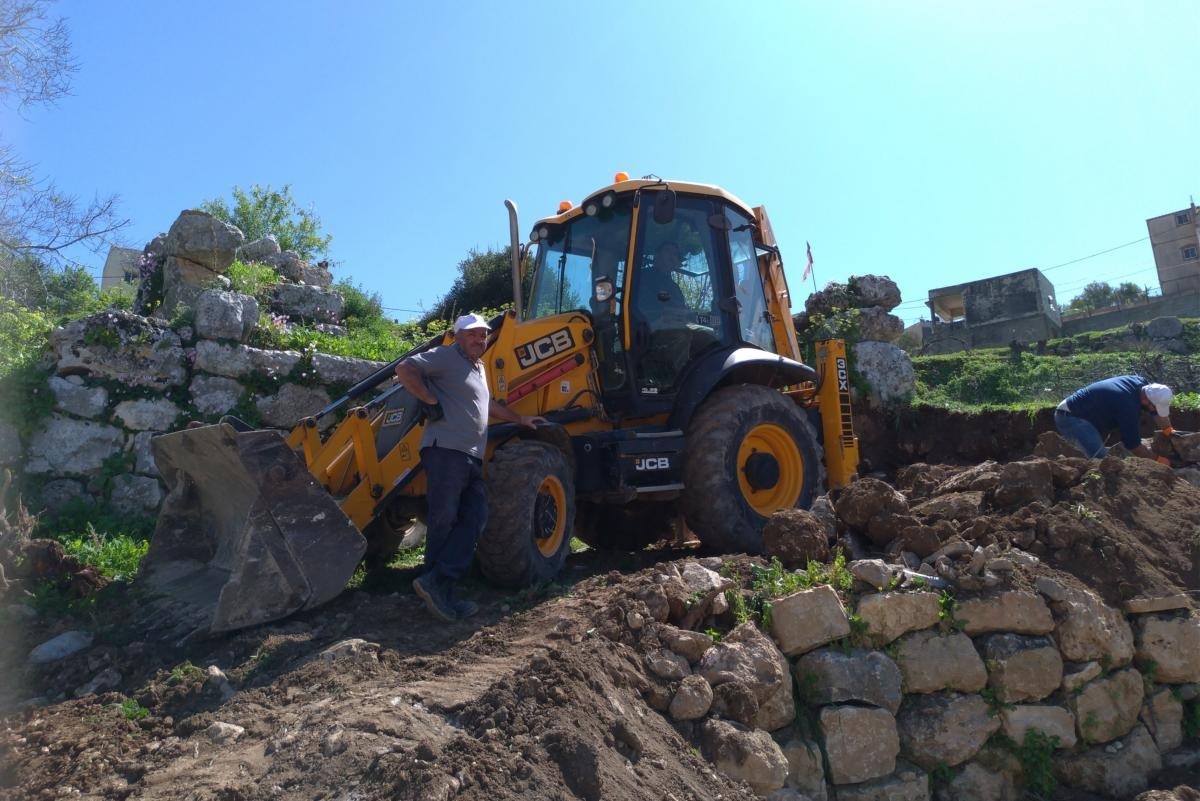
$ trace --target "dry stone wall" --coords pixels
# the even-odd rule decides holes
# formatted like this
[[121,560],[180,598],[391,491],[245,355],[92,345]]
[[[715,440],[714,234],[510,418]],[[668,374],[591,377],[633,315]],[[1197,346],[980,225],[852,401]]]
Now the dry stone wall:
[[[154,238],[143,250],[136,307],[143,315],[111,310],[54,329],[44,361],[53,411],[33,433],[22,439],[15,428],[0,424],[0,467],[16,466],[35,479],[40,498],[25,498],[41,510],[57,510],[75,499],[108,500],[118,513],[155,515],[165,492],[148,448],[152,436],[177,429],[193,420],[213,421],[230,413],[262,426],[288,428],[379,367],[380,363],[306,352],[264,350],[246,345],[266,310],[284,320],[308,322],[338,333],[344,304],[325,265],[311,265],[269,237],[246,243],[243,232],[203,211],[185,209],[166,232]],[[267,295],[265,311],[255,298],[229,290],[227,273],[236,258],[273,267],[280,280]]]
[[[1057,783],[1111,798],[1127,798],[1147,787],[1149,776],[1168,765],[1200,764],[1200,748],[1184,744],[1184,705],[1200,696],[1200,617],[1186,597],[1132,600],[1119,610],[1089,592],[1043,576],[1030,588],[994,587],[954,602],[949,595],[907,580],[902,567],[893,566],[884,590],[858,580],[850,593],[821,585],[773,599],[765,627],[752,618],[716,640],[689,628],[714,611],[695,609],[710,602],[729,564],[716,557],[689,562],[683,570],[667,563],[635,594],[631,606],[599,626],[601,635],[638,646],[644,653],[647,702],[698,743],[707,759],[728,775],[746,781],[757,796],[780,801],[839,799],[1018,800],[1036,779],[1025,742],[1040,743]],[[871,576],[876,568],[850,562],[850,574]],[[1008,557],[1022,563],[1037,563],[1035,555],[1015,552]]]
[[108,501],[118,513],[154,515],[165,492],[149,450],[154,435],[179,429],[192,420],[214,421],[224,414],[240,415],[259,425],[286,429],[329,403],[351,385],[378,369],[381,363],[308,352],[262,350],[241,343],[254,299],[230,291],[208,289],[198,293],[195,323],[173,328],[161,319],[122,312],[105,312],[59,327],[52,334],[45,362],[50,375],[46,388],[53,396],[53,412],[23,443],[12,429],[5,434],[23,469],[40,483],[40,509],[56,510],[76,498]]

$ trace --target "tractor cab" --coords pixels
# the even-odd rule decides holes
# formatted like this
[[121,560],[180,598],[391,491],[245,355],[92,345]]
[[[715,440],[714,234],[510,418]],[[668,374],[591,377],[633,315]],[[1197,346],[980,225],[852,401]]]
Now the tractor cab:
[[616,413],[639,415],[669,411],[687,373],[706,353],[748,346],[779,353],[764,283],[769,249],[756,242],[756,216],[745,204],[715,186],[626,178],[593,194],[577,207],[564,203],[558,215],[537,221],[530,236],[536,247],[530,296],[524,319],[535,319],[583,309],[592,317],[604,407]]

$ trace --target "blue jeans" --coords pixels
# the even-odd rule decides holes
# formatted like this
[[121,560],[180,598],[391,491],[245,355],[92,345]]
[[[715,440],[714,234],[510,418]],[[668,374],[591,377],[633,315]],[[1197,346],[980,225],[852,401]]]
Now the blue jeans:
[[456,450],[432,446],[421,449],[422,464],[427,474],[427,527],[424,562],[428,574],[438,582],[447,585],[463,577],[471,565],[476,544],[486,524],[487,516],[487,501],[480,460]]
[[1056,410],[1054,417],[1055,426],[1061,435],[1090,458],[1101,458],[1107,455],[1108,449],[1104,447],[1102,435],[1092,423],[1061,410]]

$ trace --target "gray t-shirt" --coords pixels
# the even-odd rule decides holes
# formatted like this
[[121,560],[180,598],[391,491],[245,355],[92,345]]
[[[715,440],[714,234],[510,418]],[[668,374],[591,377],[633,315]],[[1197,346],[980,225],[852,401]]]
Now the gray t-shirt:
[[407,362],[415,366],[420,372],[426,384],[442,406],[445,417],[435,422],[426,422],[420,447],[434,446],[461,451],[482,460],[485,452],[490,391],[484,373],[482,362],[475,363],[456,345],[439,346],[407,358]]

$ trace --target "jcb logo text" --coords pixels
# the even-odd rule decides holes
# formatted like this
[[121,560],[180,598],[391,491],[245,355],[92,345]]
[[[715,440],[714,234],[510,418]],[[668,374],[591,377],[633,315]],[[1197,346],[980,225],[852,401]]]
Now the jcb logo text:
[[640,471],[650,471],[665,470],[670,468],[670,458],[665,457],[643,457],[635,458],[634,463],[635,470]]
[[574,342],[569,329],[565,327],[528,343],[517,346],[516,351],[518,362],[522,368],[527,368],[537,363],[574,347]]

